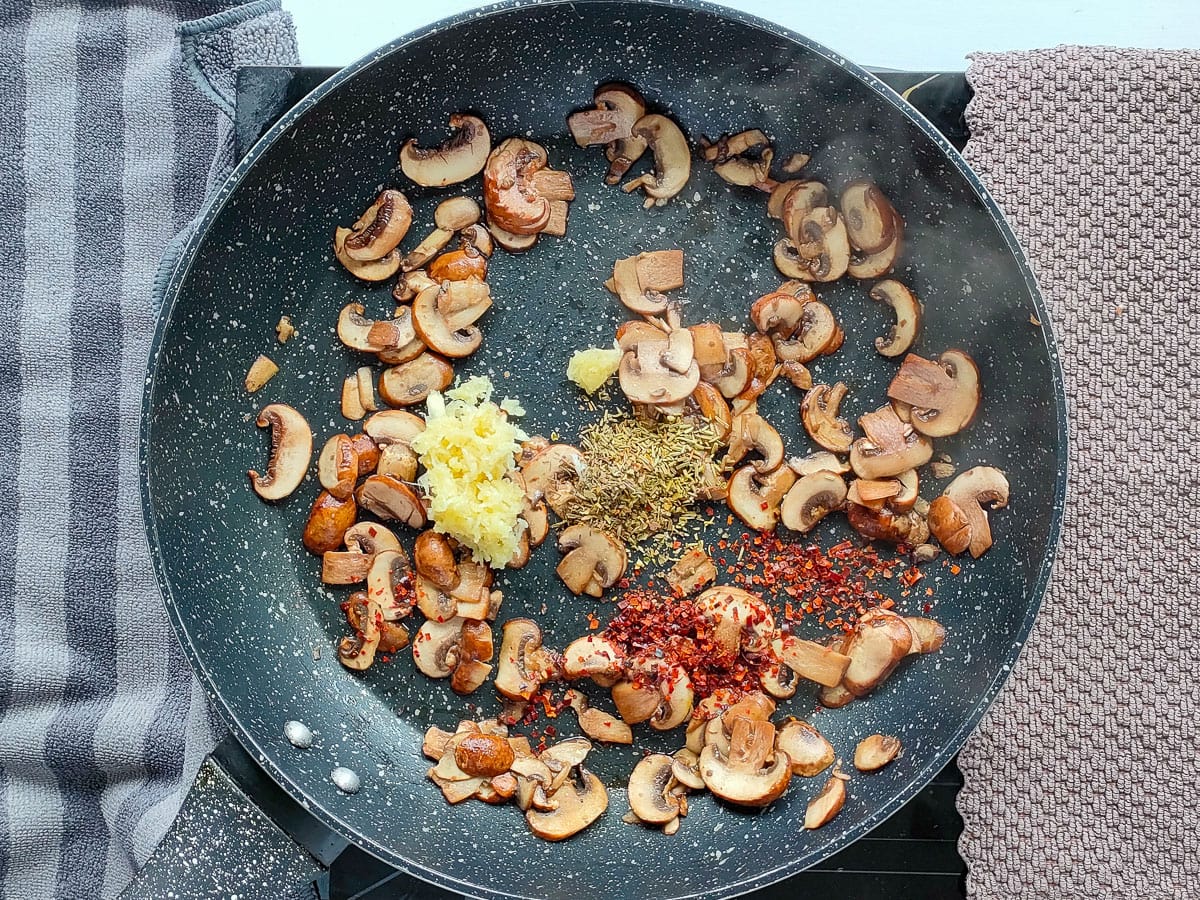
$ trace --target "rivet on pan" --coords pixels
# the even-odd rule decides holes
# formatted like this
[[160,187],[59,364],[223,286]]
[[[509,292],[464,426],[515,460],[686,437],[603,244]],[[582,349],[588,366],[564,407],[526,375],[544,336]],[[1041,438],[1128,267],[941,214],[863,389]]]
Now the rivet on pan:
[[330,774],[330,778],[337,788],[344,793],[351,794],[355,793],[360,789],[361,783],[359,776],[352,770],[342,766],[338,766],[333,769]]
[[294,720],[288,720],[284,726],[284,734],[288,741],[294,746],[300,749],[306,749],[312,746],[314,738],[312,731],[304,723]]

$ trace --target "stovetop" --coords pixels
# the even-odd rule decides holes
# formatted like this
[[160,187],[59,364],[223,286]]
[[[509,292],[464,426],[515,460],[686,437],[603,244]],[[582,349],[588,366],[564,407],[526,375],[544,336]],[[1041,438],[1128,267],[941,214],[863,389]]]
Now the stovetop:
[[[961,900],[964,896],[965,865],[957,852],[957,841],[963,826],[954,804],[963,779],[953,761],[917,796],[869,834],[812,869],[748,896],[758,900],[804,896],[835,896],[845,900]],[[302,67],[267,67],[242,69],[237,82],[236,149],[241,156],[283,113],[337,70],[328,68]],[[394,900],[398,898],[450,898],[454,895],[420,882],[348,844],[316,882],[320,900]],[[963,73],[919,73],[878,71],[874,73],[921,112],[960,150],[968,138],[964,111],[971,94]],[[303,816],[231,738],[214,755],[239,788],[261,803],[270,817],[293,835],[304,823],[289,821]]]

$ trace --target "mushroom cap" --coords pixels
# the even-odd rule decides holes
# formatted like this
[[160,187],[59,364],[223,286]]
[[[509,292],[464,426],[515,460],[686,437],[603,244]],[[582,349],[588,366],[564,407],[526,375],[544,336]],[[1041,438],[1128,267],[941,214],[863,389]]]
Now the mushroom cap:
[[972,358],[962,350],[947,350],[934,362],[910,353],[905,358],[900,369],[888,387],[888,398],[912,405],[911,424],[916,430],[930,437],[944,437],[961,431],[974,417],[980,401],[980,377],[978,369]]
[[461,581],[461,574],[452,539],[441,533],[431,529],[420,533],[414,544],[414,563],[418,572],[440,590],[451,591],[458,587]]
[[901,742],[896,737],[879,734],[872,734],[858,743],[854,755],[854,765],[859,771],[870,772],[879,770],[895,759],[901,749]]
[[699,754],[685,747],[675,752],[672,767],[672,774],[679,783],[693,790],[705,790],[705,785],[699,770]]
[[[779,201],[779,215],[786,234],[790,236],[800,233],[803,220],[808,213],[817,208],[828,206],[829,194],[827,186],[818,180],[796,180]],[[806,268],[804,276],[791,276],[803,281],[811,281],[812,277]]]
[[915,652],[920,654],[935,652],[943,645],[946,635],[946,630],[940,623],[932,619],[920,617],[904,617],[904,621],[912,633],[913,641],[910,653]]
[[820,470],[799,478],[784,497],[780,509],[781,522],[789,529],[804,533],[809,531],[830,512],[841,508],[846,501],[847,489],[846,483],[839,474],[826,470]]
[[280,500],[294,492],[306,475],[312,454],[312,432],[307,422],[301,414],[293,408],[284,404],[274,403],[261,408],[255,424],[260,428],[270,427],[270,452],[266,472],[261,475],[253,469],[248,472],[254,491],[264,500]]
[[945,489],[944,496],[954,502],[965,517],[970,536],[968,548],[973,557],[977,558],[992,545],[992,537],[988,516],[982,505],[987,503],[993,508],[1001,508],[1007,505],[1009,497],[1009,484],[1006,477],[999,469],[988,466],[977,466],[960,473]]
[[444,678],[450,675],[458,664],[463,622],[463,619],[455,617],[443,622],[438,622],[431,619],[423,623],[412,643],[414,662],[421,672],[431,678]]
[[434,221],[437,228],[454,232],[460,231],[478,223],[481,219],[482,213],[478,203],[472,198],[467,196],[460,196],[446,199],[439,203],[434,212]]
[[499,144],[488,157],[484,169],[484,194],[489,223],[493,222],[502,230],[517,236],[535,235],[544,229],[550,218],[550,202],[537,192],[532,179],[534,172],[547,166],[546,150],[537,143],[522,138],[510,137]]
[[923,309],[922,305],[913,293],[901,283],[892,278],[879,282],[870,289],[869,296],[872,300],[888,304],[894,311],[896,322],[890,326],[886,334],[875,339],[876,350],[883,356],[891,358],[907,353],[916,339],[920,327]]
[[527,810],[526,817],[530,829],[537,837],[550,841],[563,840],[586,828],[602,815],[608,804],[608,795],[602,781],[586,769],[580,768],[578,781],[568,780],[552,794],[558,808],[550,811]]
[[442,187],[467,180],[483,169],[489,155],[491,140],[486,124],[476,116],[458,113],[450,116],[449,123],[452,133],[446,141],[434,148],[420,148],[412,137],[403,144],[400,153],[400,162],[403,173],[414,182],[426,187]]
[[357,514],[357,507],[353,497],[337,498],[330,491],[322,490],[314,500],[303,532],[302,541],[308,551],[315,554],[322,554],[328,551],[336,551],[342,546],[345,533],[353,524]]
[[423,500],[405,483],[390,475],[373,474],[367,477],[360,486],[356,494],[356,498],[360,507],[386,520],[395,520],[400,521],[415,529],[423,528],[427,522],[427,514]]
[[727,340],[725,344],[728,350],[725,362],[720,367],[714,366],[711,371],[703,373],[703,377],[717,388],[724,398],[734,399],[749,387],[754,375],[754,364],[747,346],[730,347]]
[[835,752],[832,745],[813,725],[801,719],[790,718],[777,730],[776,741],[777,749],[784,752],[790,761],[793,774],[804,777],[812,777],[823,771],[834,762]]
[[630,776],[628,783],[628,797],[631,810],[644,822],[654,824],[665,824],[678,816],[680,811],[680,798],[670,793],[673,780],[673,758],[664,754],[650,754],[639,761]]
[[844,804],[846,798],[845,777],[835,770],[818,795],[810,801],[806,809],[804,824],[805,829],[817,829],[831,821],[840,811]]
[[753,466],[745,466],[735,471],[729,480],[727,501],[731,510],[748,526],[759,531],[770,531],[777,526],[781,500],[797,479],[794,472],[789,467],[781,467],[766,476],[761,476]]
[[347,434],[335,434],[327,440],[318,457],[318,479],[324,489],[336,498],[344,500],[352,494],[358,475],[358,454],[352,439]]
[[848,453],[854,441],[854,435],[845,419],[838,416],[839,407],[848,390],[844,383],[839,382],[832,386],[817,383],[805,396],[801,405],[801,418],[806,430],[811,438],[822,447],[834,453]]
[[891,611],[876,607],[862,615],[842,652],[851,659],[841,683],[854,697],[862,697],[869,693],[891,674],[902,659],[907,655],[912,643],[912,632],[901,616]]

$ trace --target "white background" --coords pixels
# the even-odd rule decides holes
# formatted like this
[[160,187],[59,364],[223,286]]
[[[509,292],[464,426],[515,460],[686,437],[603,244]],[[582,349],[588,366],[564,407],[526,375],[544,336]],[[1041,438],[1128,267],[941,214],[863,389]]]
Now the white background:
[[[725,4],[785,25],[837,51],[861,65],[913,70],[963,70],[968,51],[1027,49],[1069,43],[1168,48],[1200,47],[1200,0],[839,0],[832,2],[781,0],[728,0]],[[343,66],[403,33],[453,14],[484,5],[470,0],[282,0],[295,19],[302,61],[306,64]]]

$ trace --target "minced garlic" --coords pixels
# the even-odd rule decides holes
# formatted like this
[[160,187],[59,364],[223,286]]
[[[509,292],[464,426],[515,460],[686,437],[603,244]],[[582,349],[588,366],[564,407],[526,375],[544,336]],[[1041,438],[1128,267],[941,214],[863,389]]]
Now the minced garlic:
[[498,405],[490,401],[494,386],[489,379],[476,376],[443,394],[433,392],[427,399],[426,429],[411,441],[426,471],[417,479],[430,499],[429,516],[436,531],[452,536],[473,552],[474,559],[500,568],[517,553],[520,538],[519,517],[525,503],[523,490],[505,475],[515,468],[515,456],[527,435],[508,419],[523,413],[519,403],[507,398]]
[[622,356],[622,352],[615,342],[612,348],[590,348],[574,352],[568,363],[567,377],[589,394],[593,394],[618,370]]

